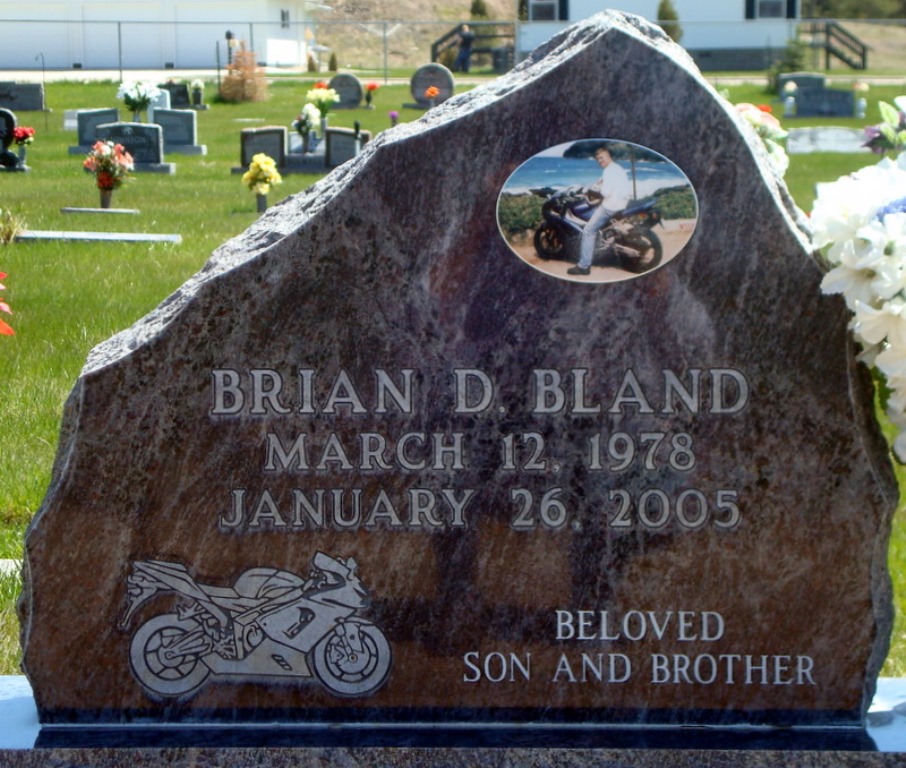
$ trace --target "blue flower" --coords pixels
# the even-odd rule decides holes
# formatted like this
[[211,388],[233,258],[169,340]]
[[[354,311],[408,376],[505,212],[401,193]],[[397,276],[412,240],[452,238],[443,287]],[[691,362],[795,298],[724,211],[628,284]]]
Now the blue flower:
[[876,219],[882,221],[886,215],[896,213],[906,213],[906,197],[903,197],[888,204],[879,210],[876,214]]

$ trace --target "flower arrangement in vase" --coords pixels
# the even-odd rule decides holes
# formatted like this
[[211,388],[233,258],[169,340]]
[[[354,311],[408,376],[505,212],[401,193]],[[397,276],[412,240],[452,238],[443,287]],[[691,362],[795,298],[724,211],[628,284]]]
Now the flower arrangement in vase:
[[256,194],[257,200],[258,212],[263,213],[267,207],[267,196],[271,187],[282,183],[282,177],[277,169],[275,160],[264,153],[259,153],[253,156],[248,169],[242,176],[242,181],[248,189]]
[[34,137],[36,133],[35,129],[31,127],[21,126],[17,126],[13,131],[13,141],[16,145],[18,151],[19,165],[24,167],[26,162],[26,149],[29,144],[33,143]]
[[431,86],[427,87],[424,93],[424,97],[428,100],[429,104],[429,108],[433,108],[436,104],[436,100],[440,93],[438,86]]
[[374,92],[380,88],[379,83],[371,81],[365,84],[364,88],[365,90],[366,109],[374,109],[374,105],[372,103]]
[[94,175],[97,188],[100,192],[101,208],[110,208],[112,192],[129,179],[131,173],[134,169],[134,162],[132,157],[121,144],[99,140],[92,147],[83,162],[83,167]]
[[320,81],[306,94],[305,101],[312,104],[317,108],[320,117],[322,138],[327,125],[328,115],[331,108],[334,104],[340,101],[340,97],[336,90],[328,87],[327,83]]
[[303,143],[303,152],[308,153],[310,149],[311,136],[316,124],[320,119],[320,113],[317,107],[312,103],[306,103],[302,108],[298,117],[292,122],[292,127],[301,135]]
[[788,132],[782,128],[781,124],[773,114],[770,105],[756,105],[749,103],[740,103],[735,106],[738,113],[751,125],[761,139],[776,170],[783,176],[789,165],[789,159],[780,141],[788,137]]
[[134,122],[140,122],[141,112],[147,111],[152,101],[160,95],[160,89],[148,80],[140,82],[123,82],[118,89],[117,97],[123,101],[127,109],[133,111],[133,118]]

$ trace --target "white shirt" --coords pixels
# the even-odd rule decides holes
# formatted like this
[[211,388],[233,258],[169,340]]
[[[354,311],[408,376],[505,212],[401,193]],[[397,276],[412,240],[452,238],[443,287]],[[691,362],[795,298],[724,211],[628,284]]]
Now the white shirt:
[[632,198],[632,186],[628,175],[624,169],[613,160],[603,171],[601,179],[595,185],[601,193],[603,198],[601,205],[605,208],[612,211],[624,209]]

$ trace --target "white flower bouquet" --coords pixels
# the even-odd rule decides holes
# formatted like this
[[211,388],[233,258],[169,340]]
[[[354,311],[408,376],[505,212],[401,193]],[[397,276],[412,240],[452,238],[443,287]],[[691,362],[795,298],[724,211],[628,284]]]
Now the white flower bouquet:
[[[822,282],[822,292],[829,294],[841,294],[853,315],[850,325],[855,338],[864,346],[861,359],[878,373],[887,414],[898,430],[893,446],[897,459],[906,463],[906,152],[895,159],[886,156],[879,164],[861,169],[834,182],[820,185],[812,214],[813,244],[816,249],[826,248],[825,258],[830,268]],[[893,152],[902,147],[892,125],[883,125],[866,134],[870,141],[875,134],[892,138]]]
[[140,112],[148,109],[152,101],[160,95],[160,89],[152,83],[148,81],[140,82],[125,82],[120,85],[117,94],[117,98],[121,99],[127,108],[134,112]]

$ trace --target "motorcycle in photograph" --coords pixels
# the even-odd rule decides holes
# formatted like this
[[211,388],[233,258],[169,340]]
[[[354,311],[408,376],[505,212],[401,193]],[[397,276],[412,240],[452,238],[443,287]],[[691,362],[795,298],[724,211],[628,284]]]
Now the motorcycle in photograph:
[[148,693],[155,698],[184,697],[197,691],[210,679],[250,681],[316,678],[329,692],[342,697],[364,697],[377,691],[388,679],[392,661],[391,646],[380,628],[356,614],[368,606],[368,593],[359,579],[355,559],[340,560],[318,551],[313,558],[308,580],[290,572],[262,566],[243,572],[231,588],[198,583],[182,564],[155,560],[137,561],[127,579],[127,610],[120,626],[126,629],[137,610],[156,594],[169,593],[181,599],[173,611],[151,616],[135,631],[130,644],[130,661],[133,674]]
[[[660,265],[663,254],[661,241],[651,229],[661,221],[653,200],[634,203],[617,213],[597,234],[592,264],[599,266],[614,266],[638,275]],[[534,247],[539,256],[546,260],[578,261],[582,231],[596,208],[580,187],[570,187],[559,191],[548,188],[530,191],[546,199],[542,206],[543,221],[534,234]]]

